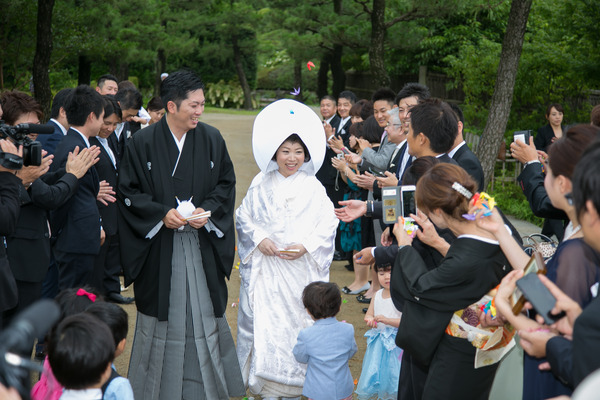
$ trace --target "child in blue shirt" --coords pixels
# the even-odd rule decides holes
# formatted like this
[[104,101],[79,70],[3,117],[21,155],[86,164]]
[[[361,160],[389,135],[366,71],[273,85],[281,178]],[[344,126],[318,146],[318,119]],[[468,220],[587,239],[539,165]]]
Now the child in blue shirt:
[[[126,345],[126,339],[128,331],[128,316],[124,309],[115,304],[106,302],[96,302],[87,308],[85,312],[93,315],[106,324],[111,331],[115,344],[115,352],[114,357],[115,359],[123,353]],[[102,386],[103,400],[134,400],[132,388],[128,379],[119,375],[116,371],[114,364],[111,364],[111,375],[108,381]]]
[[317,281],[310,283],[303,291],[302,300],[307,311],[315,321],[314,325],[300,331],[293,353],[298,362],[307,364],[306,376],[302,394],[312,400],[351,400],[354,385],[348,362],[357,351],[357,347],[354,337],[354,329],[352,325],[338,321],[335,317],[341,306],[341,294],[337,284]]

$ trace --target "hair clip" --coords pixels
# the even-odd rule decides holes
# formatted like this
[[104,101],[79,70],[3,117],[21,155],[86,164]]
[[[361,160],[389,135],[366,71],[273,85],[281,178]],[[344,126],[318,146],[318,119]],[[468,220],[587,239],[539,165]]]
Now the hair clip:
[[462,195],[468,199],[471,199],[473,196],[473,194],[462,185],[460,183],[456,182],[454,182],[452,186],[452,188]]
[[76,295],[79,296],[87,296],[88,298],[91,302],[95,302],[97,296],[96,295],[85,290],[81,288],[77,291]]

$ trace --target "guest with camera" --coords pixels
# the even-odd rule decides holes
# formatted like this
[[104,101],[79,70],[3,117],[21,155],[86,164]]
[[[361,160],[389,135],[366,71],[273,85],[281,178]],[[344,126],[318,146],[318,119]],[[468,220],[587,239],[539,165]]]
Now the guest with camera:
[[[45,153],[40,166],[25,166],[16,174],[22,180],[19,189],[20,213],[15,229],[6,239],[8,259],[16,281],[18,293],[18,301],[16,306],[3,312],[6,323],[16,314],[40,298],[44,279],[50,262],[50,235],[48,227],[48,211],[56,208],[65,203],[74,193],[78,185],[78,181],[95,162],[97,151],[85,149],[79,153],[77,149],[70,157],[65,167],[52,173],[46,173],[54,157]],[[28,124],[38,124],[42,114],[41,106],[31,97],[24,93],[12,91],[1,94],[5,120],[9,125]],[[35,139],[38,134],[29,134],[30,139]]]

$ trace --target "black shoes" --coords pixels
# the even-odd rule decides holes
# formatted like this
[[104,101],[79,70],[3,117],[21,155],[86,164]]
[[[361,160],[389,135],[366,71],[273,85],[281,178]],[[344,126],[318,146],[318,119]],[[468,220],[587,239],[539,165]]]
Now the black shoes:
[[125,297],[118,293],[111,293],[106,296],[106,300],[114,303],[121,304],[129,304],[133,303],[135,299],[132,297]]
[[357,301],[364,304],[370,304],[371,300],[371,298],[367,298],[362,294],[356,297]]

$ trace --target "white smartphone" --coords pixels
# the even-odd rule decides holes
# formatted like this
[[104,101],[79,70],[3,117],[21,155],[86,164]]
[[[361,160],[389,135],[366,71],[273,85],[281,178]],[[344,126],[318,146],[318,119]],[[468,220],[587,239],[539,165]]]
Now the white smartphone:
[[406,220],[415,221],[410,217],[410,213],[416,215],[417,211],[417,207],[415,197],[416,186],[412,185],[403,185],[401,188],[402,213],[402,215]]

